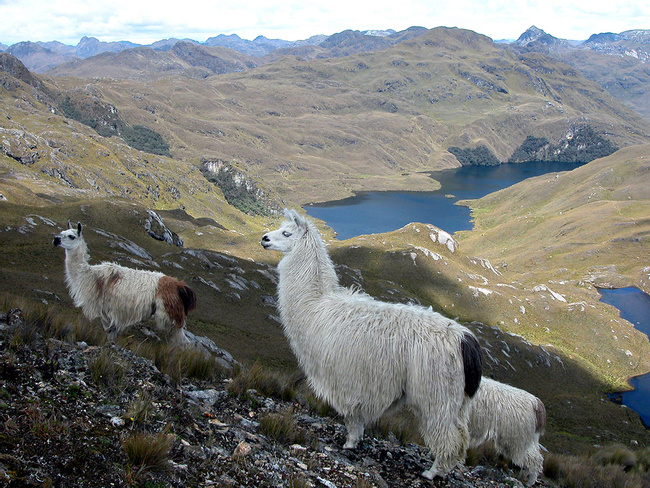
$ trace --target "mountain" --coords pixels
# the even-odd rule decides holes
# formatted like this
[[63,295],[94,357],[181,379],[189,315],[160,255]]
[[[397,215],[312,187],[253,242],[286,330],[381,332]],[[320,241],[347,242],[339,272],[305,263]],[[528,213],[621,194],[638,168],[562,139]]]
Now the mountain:
[[519,46],[531,47],[537,44],[544,46],[547,50],[559,50],[568,49],[571,47],[571,43],[567,40],[559,39],[534,26],[532,26],[524,32],[513,44]]
[[83,59],[107,52],[118,52],[127,49],[138,47],[140,45],[127,41],[105,42],[92,37],[84,36],[80,41],[76,47],[75,52],[77,56]]
[[[206,159],[227,161],[279,190],[282,199],[302,204],[343,198],[358,190],[394,188],[435,189],[435,185],[423,172],[459,166],[458,158],[448,150],[453,147],[474,150],[482,146],[499,161],[507,161],[528,136],[545,138],[555,146],[584,124],[617,147],[647,142],[650,132],[646,122],[576,70],[545,55],[532,51],[515,53],[474,32],[459,29],[437,28],[379,51],[322,59],[306,59],[288,55],[253,69],[195,80],[188,78],[159,78],[144,89],[137,81],[116,79],[117,67],[101,72],[101,64],[82,75],[104,74],[112,79],[52,79],[66,90],[77,90],[98,96],[114,105],[128,123],[154,128],[168,142],[174,158],[197,161]],[[347,46],[363,36],[352,32],[331,41],[334,46]],[[79,71],[55,70],[52,74],[83,74]],[[82,64],[103,60],[96,58]]]
[[49,76],[73,76],[81,78],[91,78],[98,77],[149,80],[172,76],[186,76],[194,78],[203,78],[216,74],[244,71],[255,67],[261,62],[257,59],[227,48],[204,46],[193,42],[177,41],[168,49],[153,49],[149,47],[141,47],[123,50],[118,52],[108,52],[82,60],[80,59],[60,65],[48,71]]
[[19,59],[32,70],[38,73],[46,71],[53,68],[58,65],[68,62],[76,57],[73,52],[62,52],[59,50],[51,49],[39,43],[35,43],[27,41],[15,44],[7,48],[5,52]]
[[278,40],[280,39],[270,40],[263,36],[259,36],[252,41],[241,39],[237,34],[225,35],[221,34],[215,37],[208,38],[204,44],[208,46],[214,46],[227,47],[250,56],[261,57],[271,52],[276,49],[288,47],[292,45],[291,41]]
[[607,33],[595,34],[585,41],[580,43],[558,39],[533,26],[525,32],[520,37],[512,46],[517,49],[527,52],[540,52],[572,66],[587,78],[596,82],[650,122],[650,71],[648,67],[650,60],[650,30],[633,30],[620,33]]

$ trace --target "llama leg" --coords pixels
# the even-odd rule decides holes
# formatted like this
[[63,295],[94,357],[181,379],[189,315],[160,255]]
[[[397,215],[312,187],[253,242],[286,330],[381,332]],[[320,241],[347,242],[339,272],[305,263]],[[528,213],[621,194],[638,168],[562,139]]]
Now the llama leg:
[[543,457],[538,444],[535,446],[531,446],[524,455],[522,464],[525,481],[526,486],[532,486],[537,481],[538,477],[543,471]]
[[105,329],[107,336],[107,341],[110,343],[116,343],[117,339],[117,329],[115,325],[114,324],[110,324],[109,328],[105,328]]
[[468,439],[467,430],[460,426],[451,423],[451,425],[435,425],[428,421],[426,427],[422,432],[425,443],[431,450],[435,457],[432,467],[421,474],[423,477],[431,480],[437,476],[442,477],[446,476],[451,470],[464,460],[468,443]]
[[345,417],[345,423],[347,431],[347,436],[346,441],[343,447],[345,449],[355,449],[363,436],[364,430],[364,423],[356,417]]
[[181,328],[176,328],[172,334],[173,334],[172,340],[171,342],[175,344],[180,346],[184,346],[189,344],[189,341],[185,333],[185,327],[179,327]]
[[102,316],[101,320],[103,329],[104,329],[107,335],[107,341],[109,344],[116,343],[117,337],[117,329],[116,325],[110,318],[106,316]]

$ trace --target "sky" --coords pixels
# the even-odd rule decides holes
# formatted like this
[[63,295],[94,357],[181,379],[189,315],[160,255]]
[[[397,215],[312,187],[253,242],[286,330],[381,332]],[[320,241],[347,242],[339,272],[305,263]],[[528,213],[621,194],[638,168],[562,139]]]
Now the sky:
[[393,29],[397,31],[413,26],[432,28],[440,26],[466,28],[488,36],[495,40],[516,38],[533,25],[560,39],[585,40],[593,33],[618,32],[633,29],[650,29],[650,2],[646,0],[421,0],[374,0],[370,3],[341,0],[314,2],[303,0],[182,0],[106,0],[0,0],[0,43],[8,45],[23,41],[58,41],[75,46],[83,36],[91,36],[105,42],[123,40],[146,45],[158,40],[173,38],[188,38],[200,42],[219,34],[238,34],[241,38],[251,40],[260,35],[270,38],[292,41],[305,39],[317,34],[330,35],[344,30]]

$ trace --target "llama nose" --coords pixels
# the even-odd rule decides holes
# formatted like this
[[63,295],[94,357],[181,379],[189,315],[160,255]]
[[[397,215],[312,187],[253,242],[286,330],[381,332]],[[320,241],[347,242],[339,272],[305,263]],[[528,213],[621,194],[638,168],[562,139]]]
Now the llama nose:
[[267,236],[269,235],[264,235],[262,238],[262,242],[269,242],[270,240],[271,239]]
[[59,246],[61,242],[60,236],[59,238],[58,236],[54,238],[53,243],[54,246]]

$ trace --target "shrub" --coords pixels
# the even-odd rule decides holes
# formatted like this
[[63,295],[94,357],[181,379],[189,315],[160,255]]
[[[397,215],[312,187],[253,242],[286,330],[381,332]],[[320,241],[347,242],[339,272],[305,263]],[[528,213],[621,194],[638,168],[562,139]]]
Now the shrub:
[[171,157],[169,145],[166,143],[161,135],[155,131],[144,126],[138,125],[126,126],[122,128],[121,135],[125,142],[130,146],[136,149],[153,154],[164,156]]
[[463,166],[476,165],[480,165],[491,166],[500,164],[500,162],[496,156],[490,151],[490,149],[483,145],[480,145],[475,148],[462,148],[454,146],[448,148],[448,151],[454,155]]

